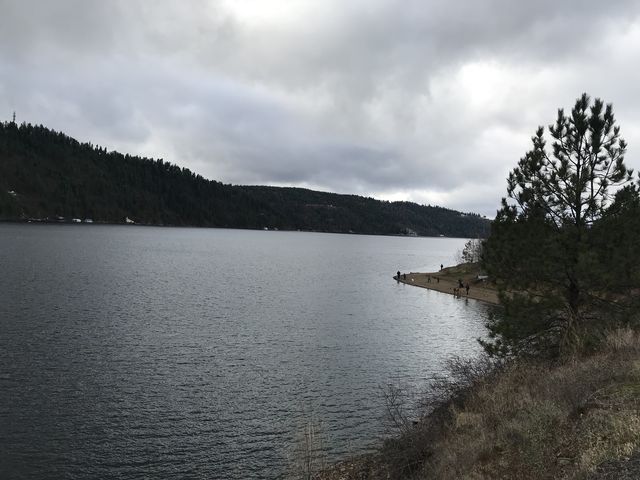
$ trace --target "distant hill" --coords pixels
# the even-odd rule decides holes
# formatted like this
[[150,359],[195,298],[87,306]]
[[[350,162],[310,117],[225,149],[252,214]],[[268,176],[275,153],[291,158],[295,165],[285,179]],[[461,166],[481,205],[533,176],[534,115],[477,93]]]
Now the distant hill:
[[95,222],[123,223],[127,217],[141,224],[216,227],[344,232],[375,234],[474,237],[487,235],[490,222],[478,215],[408,202],[389,202],[353,195],[327,193],[298,188],[228,185],[206,179],[186,169],[163,161],[123,154],[86,143],[81,143],[66,135],[40,126],[0,122],[0,220],[44,219],[91,219]]

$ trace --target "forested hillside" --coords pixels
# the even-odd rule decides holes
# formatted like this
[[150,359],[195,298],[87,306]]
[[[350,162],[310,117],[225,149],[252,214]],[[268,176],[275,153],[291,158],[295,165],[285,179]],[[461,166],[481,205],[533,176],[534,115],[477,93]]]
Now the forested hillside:
[[12,220],[72,218],[91,219],[95,222],[123,223],[126,217],[142,224],[166,225],[295,230],[381,234],[413,234],[429,236],[442,235],[464,237],[484,236],[488,232],[489,221],[477,215],[407,202],[388,202],[358,196],[319,192],[305,189],[261,186],[235,186],[209,180],[188,170],[163,161],[123,154],[80,142],[64,134],[39,126],[6,122],[0,124],[0,220]]

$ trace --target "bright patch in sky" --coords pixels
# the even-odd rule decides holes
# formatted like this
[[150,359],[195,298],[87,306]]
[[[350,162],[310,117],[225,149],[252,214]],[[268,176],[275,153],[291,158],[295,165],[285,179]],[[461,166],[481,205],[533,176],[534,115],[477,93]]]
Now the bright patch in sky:
[[489,106],[500,99],[511,83],[509,73],[494,62],[474,62],[463,65],[458,74],[457,79],[462,89],[462,94],[468,99],[471,106],[475,108],[481,108]]

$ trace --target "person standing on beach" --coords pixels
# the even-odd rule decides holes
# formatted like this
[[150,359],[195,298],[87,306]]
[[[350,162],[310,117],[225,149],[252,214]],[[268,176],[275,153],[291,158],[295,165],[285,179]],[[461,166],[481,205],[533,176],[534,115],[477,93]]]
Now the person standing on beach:
[[465,286],[466,294],[468,297],[470,287],[468,282]]
[[400,278],[401,272],[399,271],[397,271],[397,276],[396,278],[399,282]]
[[443,264],[440,265],[440,270],[443,270]]

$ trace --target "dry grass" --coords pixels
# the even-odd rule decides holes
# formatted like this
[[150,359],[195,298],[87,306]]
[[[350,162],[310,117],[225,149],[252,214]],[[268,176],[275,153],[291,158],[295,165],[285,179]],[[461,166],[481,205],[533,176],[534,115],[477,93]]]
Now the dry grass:
[[426,463],[423,472],[426,478],[494,479],[499,478],[539,479],[544,478],[582,479],[603,461],[627,456],[640,447],[640,335],[630,330],[620,330],[608,335],[606,352],[553,366],[528,362],[510,365],[492,380],[476,385],[460,407],[451,406],[453,420],[433,447],[434,456]]
[[443,395],[430,403],[434,410],[410,431],[385,443],[377,458],[378,467],[364,470],[353,469],[351,474],[338,477],[344,479],[353,478],[470,479],[561,479],[574,480],[585,479],[603,462],[627,457],[640,449],[640,334],[627,328],[610,333],[601,352],[552,365],[534,361],[518,362],[500,366],[456,362],[452,380],[442,383],[438,390]]
[[[478,285],[482,283],[477,280],[477,276],[482,273],[482,269],[478,263],[462,263],[454,266],[446,267],[438,272],[433,273],[434,276],[439,276],[442,280],[446,280],[456,282],[460,279],[466,284],[467,282],[471,285]],[[495,286],[488,282],[482,287],[489,289],[495,289]]]

